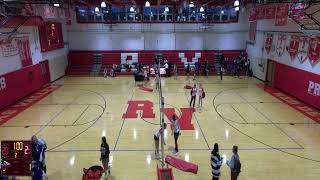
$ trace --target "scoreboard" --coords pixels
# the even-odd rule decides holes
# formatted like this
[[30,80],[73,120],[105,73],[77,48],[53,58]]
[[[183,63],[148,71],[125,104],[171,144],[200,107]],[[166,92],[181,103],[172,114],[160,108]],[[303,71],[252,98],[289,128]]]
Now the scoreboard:
[[3,169],[1,169],[1,173],[0,174],[6,176],[31,176],[32,151],[32,142],[30,141],[1,141],[1,158],[10,164],[9,165],[9,166]]

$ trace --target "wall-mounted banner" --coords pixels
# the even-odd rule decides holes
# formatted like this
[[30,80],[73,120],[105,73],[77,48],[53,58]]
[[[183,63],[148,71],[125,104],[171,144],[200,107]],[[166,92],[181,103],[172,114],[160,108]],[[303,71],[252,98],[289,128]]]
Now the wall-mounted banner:
[[307,36],[300,36],[300,40],[298,52],[298,58],[301,64],[302,64],[306,61],[308,57],[309,41],[309,37]]
[[256,21],[257,19],[257,10],[254,8],[253,8],[250,10],[249,21],[253,22],[251,21]]
[[27,36],[23,36],[25,37],[21,37],[17,38],[19,53],[22,66],[22,67],[26,67],[27,66],[32,65],[32,60],[30,48],[29,41],[29,37]]
[[7,38],[0,40],[0,48],[2,52],[2,57],[9,57],[18,55],[19,52],[16,39],[14,38]]
[[286,26],[288,22],[288,4],[282,4],[278,6],[277,5],[275,20],[275,26]]
[[281,57],[283,54],[285,50],[286,46],[286,35],[284,34],[278,34],[278,37],[276,47],[276,55],[277,53],[278,57]]
[[274,19],[275,17],[276,10],[276,6],[274,5],[268,5],[267,7],[266,5],[265,12],[265,19]]
[[305,3],[292,3],[290,4],[289,5],[289,11],[288,13],[290,18],[295,19],[303,19],[305,14]]
[[314,66],[319,62],[320,58],[320,37],[316,36],[311,36],[309,42],[309,50],[308,54],[309,60],[311,65]]
[[291,35],[290,42],[288,49],[288,52],[290,56],[292,61],[296,58],[298,54],[299,46],[300,39],[298,35]]
[[265,49],[268,55],[271,51],[272,47],[273,42],[272,44],[273,40],[273,34],[269,33],[266,34],[265,45]]
[[265,17],[265,8],[263,7],[258,7],[256,10],[256,19],[259,20],[266,18]]

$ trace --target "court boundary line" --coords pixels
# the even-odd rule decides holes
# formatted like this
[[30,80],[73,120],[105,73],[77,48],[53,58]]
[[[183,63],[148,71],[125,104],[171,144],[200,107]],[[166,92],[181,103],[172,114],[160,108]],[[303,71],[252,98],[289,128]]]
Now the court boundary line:
[[297,154],[292,153],[284,150],[282,149],[277,148],[264,142],[249,135],[239,129],[233,125],[228,121],[226,121],[222,115],[218,112],[215,106],[215,101],[217,97],[218,96],[222,93],[226,91],[234,90],[239,89],[243,89],[244,87],[242,88],[232,88],[228,90],[222,91],[216,95],[212,101],[213,103],[214,110],[218,113],[219,117],[221,117],[223,121],[229,125],[231,127],[243,135],[249,138],[250,139],[254,140],[254,141],[273,149],[288,155],[294,156],[294,157],[318,163],[320,163],[320,160],[315,159],[304,156]]
[[[46,151],[47,152],[52,153],[56,153],[75,152],[100,152],[100,150],[98,149],[69,149],[65,150],[54,150]],[[109,151],[116,152],[154,152],[154,149],[119,149],[115,150],[111,150]],[[246,151],[255,151],[276,150],[276,149],[272,148],[266,148],[260,147],[262,148],[240,148],[237,150]],[[195,149],[197,148],[179,148],[179,151],[209,151],[212,149],[203,148]],[[281,148],[277,148],[277,149],[290,150],[303,150],[303,148],[297,147],[279,147]],[[230,151],[233,149],[231,148],[220,148],[220,151]],[[167,152],[172,152],[172,150],[168,149],[164,150]]]
[[[122,118],[122,124],[118,134],[118,136],[114,145],[113,151],[114,149],[115,151],[117,147],[120,140],[120,137],[122,133],[122,131],[125,121],[126,118]],[[132,97],[128,98],[127,102],[132,100],[134,96],[134,88],[132,88],[131,95],[131,96]],[[125,115],[128,111],[128,107],[130,106],[127,106],[127,108],[125,112]]]
[[[296,143],[299,147],[304,148],[301,144],[300,144],[292,137],[276,124],[267,116],[263,113],[256,107],[255,108],[252,104],[248,104],[253,108],[266,119],[270,122],[271,122],[271,124],[281,131],[281,132],[291,139],[294,143]],[[236,92],[241,98],[247,102],[247,101],[243,96],[242,97],[240,93]]]
[[[193,113],[198,126],[205,141],[209,151],[211,149],[206,137],[203,131],[199,122],[196,114],[194,113]],[[189,104],[189,99],[186,93],[187,92],[184,92],[186,99],[188,102]]]

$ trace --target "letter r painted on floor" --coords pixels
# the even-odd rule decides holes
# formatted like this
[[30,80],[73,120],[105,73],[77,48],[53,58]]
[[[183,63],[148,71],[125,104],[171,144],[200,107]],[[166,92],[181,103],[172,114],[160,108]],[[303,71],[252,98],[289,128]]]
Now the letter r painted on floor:
[[146,100],[140,101],[128,101],[128,107],[126,112],[122,117],[123,119],[127,119],[138,118],[137,110],[142,112],[141,115],[142,118],[155,118],[155,114],[153,112],[153,102]]
[[180,126],[181,131],[182,130],[194,130],[194,127],[192,123],[192,117],[194,112],[195,112],[194,108],[180,108],[181,114],[181,116],[180,117],[176,115],[175,110],[174,108],[163,108],[162,111],[171,123],[172,121],[172,116],[175,114]]

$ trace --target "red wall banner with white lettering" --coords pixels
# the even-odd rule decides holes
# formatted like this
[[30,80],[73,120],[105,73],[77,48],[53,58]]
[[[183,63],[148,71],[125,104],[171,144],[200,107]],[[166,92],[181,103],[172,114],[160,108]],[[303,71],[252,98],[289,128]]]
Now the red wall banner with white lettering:
[[275,21],[275,26],[286,26],[288,22],[288,4],[282,4],[284,5],[279,5],[276,10]]
[[274,82],[274,86],[282,91],[283,91],[299,99],[307,104],[308,104],[318,109],[320,109],[320,75],[319,75],[302,70],[288,66],[283,64],[277,63],[276,66],[275,77]]

